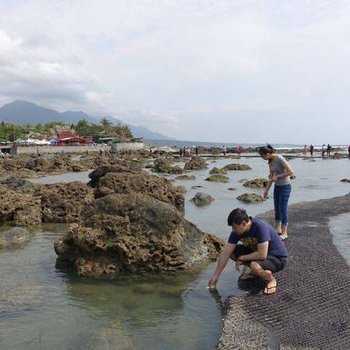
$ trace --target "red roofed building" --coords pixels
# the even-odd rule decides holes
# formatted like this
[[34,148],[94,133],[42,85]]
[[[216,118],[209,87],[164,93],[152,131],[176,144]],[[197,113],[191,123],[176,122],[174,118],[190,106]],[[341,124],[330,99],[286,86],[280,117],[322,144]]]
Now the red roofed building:
[[81,137],[75,134],[73,130],[69,129],[60,129],[56,131],[57,135],[58,146],[59,145],[67,145],[88,144],[93,143],[93,141],[92,137]]

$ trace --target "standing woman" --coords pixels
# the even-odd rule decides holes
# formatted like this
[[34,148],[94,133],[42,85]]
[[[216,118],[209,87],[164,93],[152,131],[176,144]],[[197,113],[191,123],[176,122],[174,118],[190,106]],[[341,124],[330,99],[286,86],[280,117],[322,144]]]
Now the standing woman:
[[291,191],[291,183],[290,176],[293,175],[293,170],[285,158],[281,155],[277,154],[273,147],[269,145],[264,146],[259,149],[259,153],[263,159],[268,161],[270,170],[268,183],[264,193],[264,198],[268,198],[268,193],[273,181],[275,184],[273,193],[274,197],[275,225],[276,231],[281,235],[281,239],[283,240],[288,238],[288,216],[287,212],[288,202]]

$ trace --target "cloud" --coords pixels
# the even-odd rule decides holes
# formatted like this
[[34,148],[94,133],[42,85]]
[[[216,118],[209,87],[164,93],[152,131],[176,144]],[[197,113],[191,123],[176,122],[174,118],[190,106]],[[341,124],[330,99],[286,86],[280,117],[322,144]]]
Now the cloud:
[[[190,129],[194,138],[205,139],[213,121],[220,125],[245,125],[244,115],[255,128],[254,120],[261,120],[261,115],[274,123],[276,115],[284,115],[290,130],[295,130],[294,123],[307,119],[313,122],[320,117],[327,118],[332,107],[340,121],[349,112],[346,93],[349,89],[350,78],[347,73],[350,51],[348,44],[350,25],[347,16],[350,4],[342,1],[281,1],[256,2],[221,0],[212,1],[172,0],[161,2],[154,0],[106,0],[102,3],[96,0],[72,1],[20,0],[0,2],[0,102],[18,98],[27,99],[53,108],[81,110],[94,114],[112,115],[131,123],[135,123],[182,138],[184,125]],[[295,139],[288,132],[285,137]],[[312,133],[311,123],[307,132]]]

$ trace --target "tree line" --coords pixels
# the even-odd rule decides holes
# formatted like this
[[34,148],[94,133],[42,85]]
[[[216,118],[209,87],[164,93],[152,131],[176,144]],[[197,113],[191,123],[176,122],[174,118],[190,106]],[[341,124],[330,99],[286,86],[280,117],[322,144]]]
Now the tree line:
[[34,138],[47,138],[56,134],[56,130],[62,128],[70,129],[75,132],[76,135],[83,137],[91,136],[95,142],[102,137],[117,137],[124,141],[133,138],[130,128],[126,125],[120,123],[114,124],[109,120],[107,118],[103,117],[98,124],[90,122],[84,119],[80,120],[75,124],[70,124],[60,121],[52,121],[44,124],[40,123],[33,125],[28,123],[21,125],[10,123],[5,123],[3,120],[0,124],[0,141],[8,141],[13,142],[20,138],[25,138],[29,137]]

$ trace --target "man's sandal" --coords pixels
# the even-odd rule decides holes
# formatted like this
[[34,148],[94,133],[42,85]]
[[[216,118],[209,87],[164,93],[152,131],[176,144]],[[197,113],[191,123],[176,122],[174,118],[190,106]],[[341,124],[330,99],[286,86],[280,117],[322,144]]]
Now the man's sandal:
[[[275,293],[277,289],[277,283],[273,286],[267,287],[267,285],[263,291],[263,294],[267,295],[271,295]],[[271,290],[272,290],[275,289],[273,292],[268,292]]]
[[249,273],[245,274],[242,274],[239,278],[239,280],[244,281],[250,280],[256,278],[257,278],[257,276]]

